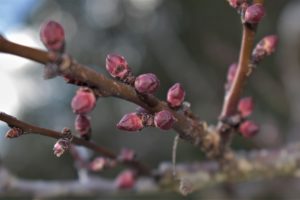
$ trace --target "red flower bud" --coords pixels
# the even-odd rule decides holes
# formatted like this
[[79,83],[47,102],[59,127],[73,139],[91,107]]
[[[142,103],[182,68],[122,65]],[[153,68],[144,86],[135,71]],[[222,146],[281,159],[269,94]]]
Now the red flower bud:
[[230,85],[232,83],[235,77],[237,70],[237,66],[239,66],[235,63],[234,63],[230,65],[228,69],[227,76],[227,81]]
[[235,8],[239,8],[242,4],[246,4],[247,2],[247,0],[227,0],[231,7]]
[[230,65],[227,72],[227,81],[225,85],[225,90],[228,91],[229,91],[230,88],[232,84],[236,74],[238,65],[235,63],[234,63]]
[[267,55],[271,55],[275,50],[277,46],[278,42],[278,37],[275,35],[270,35],[265,37],[264,37],[262,42],[262,46],[263,46],[265,50]]
[[258,3],[257,3],[248,7],[246,10],[244,19],[246,23],[256,24],[260,22],[264,16],[265,14],[265,10],[263,5]]
[[117,123],[117,128],[121,130],[130,131],[138,131],[142,129],[143,129],[144,126],[141,117],[136,113],[129,113],[125,115],[124,115],[118,124]]
[[135,81],[134,84],[135,88],[139,93],[146,94],[153,94],[158,88],[160,84],[160,82],[156,76],[157,75],[150,73],[146,73],[148,74],[143,74],[138,76]]
[[107,162],[107,159],[103,157],[98,157],[96,158],[90,163],[89,168],[90,170],[95,171],[101,171],[105,166]]
[[275,35],[270,35],[265,37],[264,37],[256,46],[253,51],[252,55],[252,59],[255,64],[258,64],[261,60],[267,56],[271,55],[276,49],[278,42],[278,37]]
[[244,122],[240,125],[239,130],[242,135],[246,138],[250,138],[254,136],[258,133],[259,129],[259,127],[254,123],[248,120]]
[[91,128],[90,117],[89,117],[85,115],[77,115],[75,121],[75,127],[76,131],[78,131],[79,132],[81,137],[87,139],[85,140],[89,140],[91,135]]
[[54,51],[58,51],[60,52],[64,51],[65,41],[65,37],[64,30],[62,26],[62,25],[57,22],[53,21],[50,21],[43,24],[40,31],[40,36],[41,40],[48,50]]
[[175,119],[170,111],[166,110],[164,110],[157,113],[155,113],[154,120],[154,122],[155,126],[163,130],[168,130],[172,128],[175,122]]
[[125,148],[123,148],[120,153],[118,157],[119,160],[124,161],[130,161],[134,160],[135,156],[136,156],[135,152],[131,149]]
[[106,58],[106,68],[112,77],[121,79],[122,80],[123,80],[129,75],[131,71],[125,58],[122,56],[115,54],[108,54]]
[[167,97],[167,101],[170,107],[180,107],[183,102],[185,98],[185,92],[181,85],[182,84],[176,83],[168,90]]
[[70,144],[71,144],[70,140],[66,138],[62,138],[58,140],[55,144],[53,149],[54,153],[57,157],[60,157],[64,152],[70,148]]
[[73,98],[71,103],[71,107],[72,107],[74,113],[79,114],[84,114],[92,111],[94,108],[96,104],[96,98],[92,90],[88,88],[84,88],[82,87],[77,90],[76,94]]
[[135,183],[136,180],[134,179],[136,178],[134,172],[130,170],[126,170],[122,172],[117,176],[117,177],[115,181],[115,183],[117,187],[117,188],[122,189],[129,189],[133,187]]
[[11,139],[11,138],[15,138],[20,136],[24,133],[22,129],[16,127],[12,127],[14,128],[9,129],[5,135],[5,137]]
[[242,98],[239,102],[238,106],[238,110],[240,113],[242,117],[245,117],[243,118],[250,116],[254,109],[254,103],[252,97],[245,97],[247,98]]

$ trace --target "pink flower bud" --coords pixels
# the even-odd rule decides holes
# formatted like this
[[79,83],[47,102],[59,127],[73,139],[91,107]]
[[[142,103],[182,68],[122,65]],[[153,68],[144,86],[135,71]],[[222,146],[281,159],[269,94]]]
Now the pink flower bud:
[[175,119],[170,111],[166,110],[164,110],[157,113],[155,113],[154,120],[154,122],[155,126],[163,130],[168,130],[172,128],[175,122]]
[[160,84],[160,82],[156,76],[155,74],[151,73],[146,73],[148,74],[143,74],[138,76],[135,80],[134,85],[135,89],[140,93],[145,94],[153,94],[158,88]]
[[278,42],[278,37],[275,35],[270,35],[265,37],[264,37],[256,46],[253,51],[252,56],[253,61],[256,65],[257,64],[263,59],[267,56],[271,55],[276,49]]
[[237,63],[234,63],[230,65],[228,69],[227,76],[227,82],[231,84],[233,81],[235,77],[237,70]]
[[240,125],[239,130],[239,132],[246,138],[250,138],[254,136],[258,133],[259,129],[259,127],[254,123],[248,120],[244,122]]
[[22,129],[16,127],[12,127],[14,128],[9,129],[5,135],[5,137],[11,139],[11,138],[15,138],[20,136],[24,133]]
[[50,21],[43,24],[40,31],[40,36],[41,40],[48,50],[62,52],[64,49],[65,41],[65,37],[64,30],[62,26],[62,25],[57,22],[53,21]]
[[90,162],[89,169],[96,172],[97,171],[101,171],[105,166],[107,162],[107,159],[103,157],[99,157],[95,158],[91,163]]
[[227,0],[231,7],[235,8],[239,8],[241,5],[247,3],[247,0]]
[[176,83],[168,90],[167,97],[167,101],[170,107],[177,107],[181,106],[185,98],[185,92],[181,85],[182,84]]
[[60,157],[64,152],[70,148],[70,144],[71,144],[69,139],[66,138],[62,138],[58,140],[55,144],[53,149],[54,153],[57,157]]
[[228,91],[229,91],[230,88],[232,84],[236,74],[238,65],[235,63],[234,63],[230,65],[227,72],[227,81],[225,85],[225,90]]
[[143,129],[144,126],[141,117],[136,113],[129,113],[125,115],[124,115],[118,124],[117,123],[117,128],[121,130],[130,131],[138,131],[142,129]]
[[256,24],[260,22],[264,16],[265,14],[265,10],[263,5],[258,3],[257,3],[248,7],[246,10],[244,19],[246,23]]
[[117,177],[115,181],[115,183],[117,187],[117,188],[122,189],[129,189],[133,187],[136,181],[135,178],[136,178],[134,172],[130,170],[126,170],[122,172],[117,176]]
[[242,98],[239,102],[238,106],[238,110],[240,113],[242,117],[245,117],[243,118],[250,116],[254,109],[254,103],[252,97],[245,97],[247,98]]
[[264,44],[264,46],[263,44],[265,50],[267,54],[267,55],[271,55],[276,49],[278,42],[278,37],[275,35],[270,35],[263,38]]
[[108,72],[109,72],[112,77],[121,79],[122,80],[123,80],[129,75],[131,71],[125,58],[122,56],[115,54],[108,54],[106,58],[106,68]]
[[136,155],[134,151],[130,149],[126,148],[123,148],[120,153],[118,157],[119,160],[124,161],[130,161],[134,160],[134,159]]
[[82,88],[82,87],[77,90],[76,94],[73,98],[71,103],[71,107],[72,107],[74,113],[79,114],[84,114],[92,111],[94,108],[96,104],[96,98],[92,90],[88,88]]
[[91,135],[91,128],[90,117],[89,117],[85,115],[77,115],[75,121],[75,127],[76,131],[78,131],[79,132],[81,137],[87,139],[85,140],[89,140]]

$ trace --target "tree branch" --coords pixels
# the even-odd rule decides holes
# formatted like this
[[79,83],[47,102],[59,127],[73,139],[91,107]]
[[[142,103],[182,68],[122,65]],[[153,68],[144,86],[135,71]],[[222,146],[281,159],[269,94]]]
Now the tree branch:
[[[26,123],[19,120],[14,117],[11,116],[2,112],[0,112],[0,121],[6,122],[9,126],[14,127],[16,127],[22,129],[25,134],[28,133],[37,134],[57,139],[61,138],[64,136],[59,132],[58,132],[48,129],[43,128]],[[77,144],[75,145],[83,146],[106,157],[110,158],[115,159],[117,158],[116,154],[105,148],[96,144],[96,143],[79,138],[75,136],[74,136],[72,140],[72,143]],[[136,169],[139,173],[144,174],[142,175],[150,174],[150,172],[148,168],[139,162],[135,160],[131,161],[124,161],[123,164],[124,164],[131,167]]]
[[174,126],[174,130],[178,132],[181,138],[199,147],[203,150],[207,152],[211,150],[204,147],[203,143],[205,142],[206,146],[213,146],[209,143],[213,143],[215,147],[215,141],[211,141],[210,137],[207,138],[207,131],[202,123],[194,119],[187,117],[183,113],[174,111],[175,110],[170,109],[166,102],[160,100],[152,95],[141,95],[135,92],[134,88],[119,81],[110,79],[88,67],[82,65],[78,63],[73,59],[66,55],[62,55],[51,52],[47,52],[20,45],[9,41],[2,37],[0,37],[0,52],[7,53],[23,57],[44,64],[55,62],[58,64],[58,71],[59,75],[70,78],[77,81],[95,89],[105,96],[114,96],[134,103],[154,113],[163,110],[169,110],[177,120]]
[[[218,131],[221,135],[221,139],[222,143],[221,147],[223,154],[221,156],[223,160],[229,150],[229,144],[231,141],[233,136],[233,132],[231,129],[223,128],[227,126],[223,121],[237,113],[237,106],[240,99],[246,82],[249,75],[251,71],[250,66],[251,56],[254,44],[254,40],[257,28],[257,24],[250,24],[243,22],[243,32],[240,51],[239,55],[239,59],[236,73],[233,80],[232,84],[228,91],[226,92],[221,113],[219,117],[221,121],[218,125]],[[264,0],[253,0],[253,4],[254,3],[264,4]]]
[[[220,116],[221,120],[223,118],[229,117],[235,114],[236,113],[237,105],[239,100],[249,72],[249,66],[254,43],[254,39],[256,31],[257,26],[252,24],[244,23],[243,26],[243,33],[240,52],[239,56],[239,60],[236,74],[233,81],[232,85],[226,95],[224,99],[222,111]],[[253,3],[258,3],[263,4],[265,0],[254,0]]]
[[[242,153],[237,154],[237,167],[233,168],[229,171],[222,171],[216,161],[211,161],[199,163],[187,164],[178,164],[176,167],[177,174],[175,182],[174,180],[172,163],[162,163],[157,170],[157,182],[150,178],[143,178],[139,179],[132,190],[138,194],[142,194],[165,191],[178,191],[185,195],[189,193],[210,187],[216,186],[223,183],[239,183],[243,181],[263,180],[281,177],[299,177],[300,173],[300,143],[294,143],[280,149],[253,151],[246,154]],[[113,193],[119,191],[112,180],[92,177],[86,182],[72,181],[47,181],[19,179],[0,166],[0,196],[17,196],[54,197],[70,196],[74,197],[87,196],[96,196]]]

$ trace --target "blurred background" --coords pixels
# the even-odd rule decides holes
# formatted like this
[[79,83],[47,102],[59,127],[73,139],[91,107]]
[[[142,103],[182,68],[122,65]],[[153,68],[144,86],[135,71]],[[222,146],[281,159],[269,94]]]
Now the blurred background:
[[[105,66],[105,58],[108,53],[118,53],[126,57],[135,74],[153,72],[160,78],[161,86],[157,96],[164,100],[168,88],[176,82],[180,82],[186,90],[186,99],[191,103],[192,109],[200,118],[215,124],[222,105],[226,73],[229,65],[237,61],[241,37],[241,27],[239,17],[226,1],[192,0],[187,1],[175,0],[80,0],[76,1],[40,0],[1,0],[0,9],[0,32],[12,41],[38,48],[44,48],[39,40],[39,27],[45,20],[55,20],[64,25],[67,39],[67,51],[80,62],[89,66],[106,75]],[[300,70],[299,66],[300,32],[300,0],[278,0],[276,1],[266,1],[267,14],[258,30],[256,41],[269,34],[279,34],[280,40],[279,48],[275,55],[264,60],[249,80],[244,95],[254,97],[256,105],[254,114],[251,118],[260,125],[261,131],[254,139],[247,140],[237,135],[233,147],[240,150],[274,148],[295,140],[300,139],[300,95]],[[43,69],[39,64],[18,57],[0,54],[0,110],[36,125],[57,130],[68,127],[74,130],[74,115],[69,105],[77,87],[65,84],[61,77],[45,81],[42,77]],[[93,140],[117,152],[124,146],[138,151],[138,158],[152,167],[157,167],[160,162],[171,160],[172,143],[175,135],[173,131],[164,132],[157,129],[147,129],[135,134],[116,130],[115,125],[125,113],[135,111],[136,105],[114,98],[98,99],[97,106],[92,115]],[[14,140],[0,139],[0,156],[2,164],[18,176],[30,179],[71,179],[77,176],[71,156],[66,153],[60,160],[54,156],[52,150],[55,140],[34,135],[28,135]],[[299,196],[298,190],[282,192],[270,192],[270,187],[279,186],[282,181],[268,181],[267,186],[262,187],[262,182],[234,185],[236,196],[251,198],[273,195],[279,198]],[[205,159],[198,149],[182,141],[179,145],[177,157],[179,162],[191,162]],[[228,191],[221,186],[191,196],[190,198],[202,196],[206,194],[225,198]],[[102,176],[114,176],[119,169],[99,173]],[[3,134],[9,129],[4,123],[0,123],[0,129]]]

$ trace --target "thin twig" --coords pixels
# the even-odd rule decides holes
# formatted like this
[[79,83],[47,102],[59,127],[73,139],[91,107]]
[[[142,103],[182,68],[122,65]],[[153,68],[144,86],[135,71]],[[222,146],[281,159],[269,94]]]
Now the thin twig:
[[[48,129],[43,128],[29,124],[19,120],[16,118],[2,112],[0,112],[0,120],[7,123],[8,125],[12,127],[16,127],[22,129],[24,133],[28,133],[37,134],[44,136],[51,137],[57,139],[61,138],[64,136],[59,132]],[[95,152],[99,153],[104,156],[110,158],[115,159],[117,158],[116,154],[105,148],[96,144],[96,143],[79,138],[75,136],[74,136],[72,140],[72,143],[77,144],[75,145],[83,146],[94,151]],[[149,169],[139,162],[135,160],[131,161],[127,161],[123,163],[138,170],[139,173],[144,174],[148,174],[150,173]]]
[[[249,75],[249,69],[251,56],[254,44],[254,40],[257,26],[256,24],[252,24],[244,23],[243,26],[243,32],[241,45],[238,64],[237,71],[232,84],[225,96],[221,113],[219,117],[221,121],[218,126],[218,131],[220,132],[222,140],[223,156],[227,153],[229,144],[231,141],[233,136],[232,131],[225,128],[226,124],[222,121],[236,114],[237,110],[237,106],[242,94],[244,87]],[[253,3],[258,3],[263,4],[265,0],[254,0]]]
[[[174,182],[172,171],[173,169],[172,163],[162,163],[157,170],[158,183],[151,178],[146,178],[138,179],[133,190],[135,194],[158,193],[167,190],[171,190],[184,192],[188,193],[215,186],[224,183],[239,183],[243,181],[265,180],[282,177],[292,177],[296,178],[300,176],[300,143],[296,143],[277,149],[269,150],[251,151],[246,154],[245,153],[237,154],[237,168],[226,171],[221,171],[216,161],[211,161],[183,164],[177,164],[177,176],[179,179],[179,184]],[[0,166],[0,196],[13,196],[48,197],[70,197],[97,196],[107,194],[116,193],[118,189],[112,180],[103,179],[90,176],[89,181],[85,182],[60,180],[26,180],[14,176],[7,170]],[[179,189],[179,185],[181,185],[185,190],[183,191]]]

